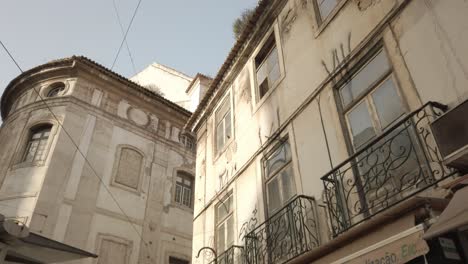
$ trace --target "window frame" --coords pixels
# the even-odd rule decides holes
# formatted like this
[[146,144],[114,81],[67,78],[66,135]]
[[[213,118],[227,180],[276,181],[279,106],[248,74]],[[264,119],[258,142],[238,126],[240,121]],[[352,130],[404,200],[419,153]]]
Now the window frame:
[[[29,135],[21,158],[21,162],[28,163],[32,163],[41,161],[45,159],[46,151],[47,146],[51,136],[52,129],[52,125],[48,124],[38,125],[34,127],[29,130]],[[33,143],[38,142],[38,145],[35,150],[31,160],[27,160]],[[42,155],[39,159],[36,159],[38,155],[39,148],[43,142],[43,146]],[[35,134],[40,134],[38,138],[33,138]],[[44,137],[45,132],[48,134]]]
[[[405,99],[402,92],[393,66],[387,51],[384,45],[377,45],[377,46],[368,51],[366,55],[355,65],[352,68],[351,73],[347,75],[344,79],[338,82],[335,90],[337,95],[336,102],[339,106],[341,119],[343,119],[345,134],[349,141],[349,148],[352,154],[360,149],[365,148],[368,143],[385,131],[392,124],[396,122],[409,111],[406,106]],[[345,106],[341,92],[351,80],[365,68],[374,59],[381,53],[385,54],[388,64],[388,69],[379,76],[366,88],[346,105]],[[378,116],[378,112],[373,100],[372,96],[388,79],[391,79],[394,85],[394,89],[401,103],[403,110],[400,116],[385,126],[381,126],[380,118]],[[362,103],[365,104],[367,108],[375,134],[375,135],[358,146],[355,146],[350,122],[348,115]]]
[[[234,201],[234,196],[232,191],[231,191],[221,199],[220,200],[214,207],[215,212],[214,213],[215,217],[214,221],[215,231],[214,230],[215,236],[214,234],[215,240],[215,247],[218,254],[218,256],[227,250],[233,245],[235,244],[235,232]],[[227,200],[231,199],[230,209],[226,216],[221,219],[218,219],[219,215],[218,214],[218,208],[224,204]],[[225,227],[224,230],[224,236],[225,240],[224,243],[225,248],[221,251],[218,247],[218,229],[223,223]],[[228,229],[227,228],[228,224],[227,226],[228,221],[231,217],[233,222],[232,226],[232,230],[233,240],[231,245],[227,245],[226,242]]]
[[[182,170],[176,170],[174,177],[174,182],[173,201],[177,206],[182,208],[191,210],[192,211],[194,207],[195,189],[195,177],[190,173],[186,171]],[[182,198],[181,202],[177,202],[177,191],[176,191],[178,183],[176,178],[180,176],[178,175],[183,175],[179,177],[181,177],[184,181],[184,179],[188,179],[191,183],[191,188],[189,188],[191,192],[190,195],[190,206],[183,204],[184,195],[183,190],[188,187],[183,184],[182,189],[181,200]]]
[[[286,137],[281,138],[279,143],[275,144],[267,153],[261,160],[261,165],[263,177],[264,186],[265,190],[264,192],[265,200],[265,209],[267,219],[269,215],[273,215],[295,198],[298,194],[298,189],[296,183],[294,161],[292,147],[288,136],[284,136]],[[284,200],[280,206],[274,210],[270,211],[269,194],[268,184],[275,180],[280,180],[277,178],[281,177],[281,173],[289,168],[292,174],[290,176],[291,184],[294,188],[294,194],[288,199]],[[270,158],[272,158],[275,153],[280,150],[280,148],[286,143],[289,145],[290,159],[284,164],[279,168],[270,173],[271,176],[267,175],[266,164]],[[283,190],[281,190],[280,198],[284,199],[283,195]],[[281,184],[281,188],[284,186]],[[282,178],[281,181],[282,184]]]
[[[41,120],[31,124],[27,126],[23,129],[19,145],[16,149],[15,154],[13,159],[14,163],[11,168],[14,169],[33,166],[44,166],[49,157],[50,151],[53,142],[54,142],[58,127],[55,120]],[[37,128],[41,127],[44,126],[49,126],[51,127],[47,141],[44,149],[43,158],[39,160],[29,162],[24,160],[24,159],[30,139],[32,136],[32,131]]]
[[[215,157],[215,161],[223,153],[234,139],[234,111],[232,102],[232,98],[230,88],[222,97],[222,98],[216,107],[213,113],[214,120],[213,125],[213,142]],[[223,138],[227,137],[226,136],[226,122],[227,113],[231,114],[230,115],[230,137],[226,140],[222,146],[218,146],[218,124],[223,123]],[[217,117],[218,112],[222,107],[227,99],[229,110],[224,113],[222,118],[218,119],[221,121],[217,122],[218,118]]]
[[317,29],[315,33],[315,38],[317,38],[321,33],[331,22],[348,1],[349,0],[337,0],[337,4],[334,7],[330,12],[326,18],[323,18],[321,14],[319,6],[317,0],[313,0],[313,6],[315,18],[314,21],[315,24]]
[[[116,148],[114,156],[112,174],[110,186],[117,187],[126,191],[134,193],[138,195],[142,192],[142,185],[143,179],[145,174],[144,169],[146,165],[146,161],[147,159],[145,153],[140,150],[132,145],[124,144],[119,144]],[[130,149],[139,153],[142,157],[141,168],[138,177],[138,181],[137,188],[133,188],[124,184],[117,182],[117,177],[118,171],[120,164],[120,160],[122,152],[124,148]]]
[[[254,108],[252,112],[253,114],[257,111],[276,89],[285,77],[285,69],[284,65],[282,48],[281,37],[279,33],[279,29],[278,20],[275,20],[274,24],[271,27],[264,35],[260,42],[258,44],[250,59],[251,75],[252,90],[251,94],[254,99],[253,102]],[[279,77],[272,85],[264,95],[260,99],[260,88],[257,79],[257,73],[258,69],[256,65],[256,59],[259,54],[263,49],[265,45],[271,37],[273,37],[275,46],[277,51],[279,72]],[[267,53],[269,54],[274,49],[272,49]],[[260,66],[264,63],[262,63],[258,66]],[[268,56],[264,57],[267,58]]]

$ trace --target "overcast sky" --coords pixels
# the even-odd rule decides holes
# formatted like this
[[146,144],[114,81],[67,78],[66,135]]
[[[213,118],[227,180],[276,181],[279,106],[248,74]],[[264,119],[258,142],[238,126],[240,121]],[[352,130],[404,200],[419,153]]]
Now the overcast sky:
[[[223,62],[234,42],[232,31],[232,23],[242,10],[255,6],[257,0],[143,0],[127,38],[137,72],[153,62],[164,64],[192,76],[199,72],[210,75],[214,75]],[[25,70],[54,59],[78,55],[84,55],[107,67],[111,66],[123,36],[116,17],[112,0],[1,0],[0,15],[0,38],[9,49],[21,67]],[[0,94],[10,81],[20,73],[8,57],[4,50],[0,48]],[[115,0],[124,28],[128,25],[138,0]],[[134,76],[134,71],[125,45],[113,70],[127,77]]]

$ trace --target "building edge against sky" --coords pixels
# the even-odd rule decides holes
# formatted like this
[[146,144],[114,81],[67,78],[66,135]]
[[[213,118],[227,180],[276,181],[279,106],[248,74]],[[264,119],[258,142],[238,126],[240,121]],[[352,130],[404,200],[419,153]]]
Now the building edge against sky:
[[[464,29],[468,24],[468,4],[462,1],[401,0],[391,1],[357,0],[261,0],[249,22],[185,127],[197,135],[196,180],[192,263],[212,263],[216,256],[208,249],[196,257],[200,249],[208,246],[216,251],[218,263],[232,260],[249,263],[372,263],[388,254],[393,263],[424,263],[425,259],[433,263],[465,263],[468,253],[467,228],[453,229],[439,236],[423,239],[424,232],[444,209],[450,199],[450,182],[458,179],[459,171],[445,166],[430,124],[446,111],[468,99],[468,54],[464,48],[468,43]],[[412,245],[413,253],[407,254],[399,250],[404,243]]]

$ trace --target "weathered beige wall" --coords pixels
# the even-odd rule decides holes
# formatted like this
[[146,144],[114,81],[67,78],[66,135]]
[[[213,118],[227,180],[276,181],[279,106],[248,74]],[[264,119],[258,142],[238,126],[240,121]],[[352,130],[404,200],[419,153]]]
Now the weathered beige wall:
[[[174,204],[175,176],[179,170],[195,175],[195,154],[179,142],[179,135],[188,115],[147,97],[107,76],[100,74],[84,65],[78,65],[73,75],[57,77],[51,81],[69,79],[65,96],[45,99],[91,165],[87,163],[63,130],[38,98],[31,96],[31,100],[23,100],[17,109],[9,112],[0,134],[0,142],[6,142],[0,153],[0,169],[3,173],[0,191],[0,213],[10,217],[24,218],[32,231],[91,252],[99,253],[101,238],[128,247],[128,263],[167,263],[169,256],[190,260],[191,256],[192,225],[193,209]],[[53,122],[53,135],[46,161],[35,166],[22,164],[16,156],[21,156],[23,148],[21,138],[27,137],[27,132],[31,125],[41,121]],[[144,158],[137,190],[131,190],[114,182],[118,152],[121,146],[129,146],[138,150]],[[50,81],[37,77],[35,83],[39,90],[44,89]],[[96,263],[95,259],[86,259],[74,263]],[[13,92],[8,99],[14,101],[19,99]]]

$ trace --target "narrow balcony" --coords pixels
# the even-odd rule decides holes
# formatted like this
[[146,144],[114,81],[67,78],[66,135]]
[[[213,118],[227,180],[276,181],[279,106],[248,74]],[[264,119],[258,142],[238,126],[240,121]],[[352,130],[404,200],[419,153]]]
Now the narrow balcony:
[[312,197],[302,196],[298,196],[290,202],[266,221],[257,227],[245,236],[245,261],[250,264],[267,263],[283,263],[310,250],[319,246],[319,235],[315,201]]
[[446,110],[446,106],[436,103],[430,102],[414,112],[407,114],[382,134],[357,151],[349,158],[337,166],[322,178],[325,190],[325,194],[333,235],[336,236],[376,214],[434,185],[450,176],[454,175],[456,171],[445,167],[432,134],[430,123]]
[[230,247],[225,251],[217,256],[218,257],[209,263],[211,264],[242,264],[246,263],[245,260],[244,251],[244,247],[234,245]]

